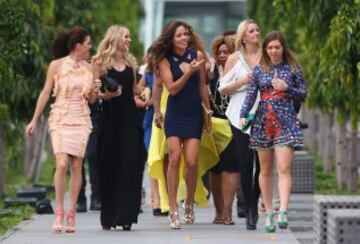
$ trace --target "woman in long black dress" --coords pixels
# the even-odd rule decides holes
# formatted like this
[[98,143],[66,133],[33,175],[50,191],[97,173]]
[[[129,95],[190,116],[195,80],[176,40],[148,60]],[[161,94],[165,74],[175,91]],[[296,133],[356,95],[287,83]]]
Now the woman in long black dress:
[[103,88],[98,98],[102,100],[99,115],[98,154],[99,178],[100,182],[101,202],[102,206],[101,211],[101,225],[104,230],[109,230],[111,227],[122,226],[124,230],[130,230],[132,223],[137,223],[137,219],[141,204],[141,196],[142,174],[146,157],[146,152],[143,140],[143,131],[142,126],[136,115],[136,108],[134,100],[134,94],[140,94],[143,90],[137,86],[134,77],[135,77],[136,63],[134,58],[130,55],[128,51],[131,40],[129,30],[122,26],[114,25],[109,28],[106,33],[104,39],[100,42],[97,53],[93,58],[95,76],[101,77],[103,82],[107,76],[113,79],[120,85],[117,91],[111,92]]

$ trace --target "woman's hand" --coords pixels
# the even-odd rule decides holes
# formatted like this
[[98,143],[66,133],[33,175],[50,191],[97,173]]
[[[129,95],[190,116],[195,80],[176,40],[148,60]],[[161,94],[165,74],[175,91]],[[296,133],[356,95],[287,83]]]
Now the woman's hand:
[[162,127],[163,120],[163,116],[161,112],[155,112],[154,115],[154,121],[156,126],[161,129]]
[[246,118],[240,118],[239,124],[239,128],[242,128],[246,120]]
[[242,85],[246,85],[249,84],[252,76],[252,73],[249,73],[241,79],[241,81]]
[[31,121],[26,127],[26,134],[30,136],[34,134],[36,127],[36,123],[37,125],[36,121]]
[[215,76],[214,72],[213,71],[209,71],[207,72],[208,78],[209,80],[213,80]]
[[183,62],[179,65],[181,70],[182,70],[183,73],[191,73],[195,71],[199,70],[202,64],[205,60],[206,59],[201,59],[203,60],[199,61],[195,59],[190,63],[184,62]]
[[122,93],[122,86],[119,86],[119,89],[117,91],[113,92],[107,91],[105,88],[105,92],[99,94],[99,99],[108,100],[109,100],[116,97],[120,96]]
[[279,78],[278,77],[277,71],[275,68],[274,75],[274,76],[271,82],[273,87],[274,87],[274,89],[281,91],[286,91],[288,88],[289,87],[287,83],[283,80]]
[[202,64],[205,60],[206,59],[203,59],[199,61],[195,59],[190,63],[191,70],[194,71],[192,72],[199,70]]
[[93,83],[93,87],[92,88],[94,93],[97,94],[99,91],[101,86],[101,82],[100,79],[95,79]]
[[140,95],[141,99],[147,104],[149,103],[151,95],[151,91],[149,87],[145,87],[141,94]]

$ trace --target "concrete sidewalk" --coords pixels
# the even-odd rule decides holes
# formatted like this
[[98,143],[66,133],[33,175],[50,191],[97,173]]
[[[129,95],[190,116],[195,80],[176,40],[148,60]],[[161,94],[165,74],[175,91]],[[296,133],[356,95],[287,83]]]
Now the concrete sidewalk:
[[[213,209],[212,204],[207,208],[195,208],[196,219],[194,225],[182,225],[182,230],[170,230],[168,218],[164,217],[153,217],[151,209],[148,205],[144,205],[144,213],[139,216],[139,223],[133,226],[133,230],[129,232],[122,231],[121,228],[109,231],[102,231],[99,221],[99,212],[92,212],[77,214],[77,231],[73,234],[52,234],[51,229],[54,217],[53,215],[34,215],[31,220],[21,223],[16,231],[10,231],[2,239],[0,243],[9,244],[49,244],[64,243],[68,244],[89,243],[148,243],[228,243],[281,243],[285,244],[300,243],[311,243],[312,230],[305,228],[312,225],[311,220],[306,216],[303,218],[305,212],[309,215],[313,204],[308,204],[312,197],[311,195],[293,195],[289,211],[289,220],[294,219],[290,224],[290,230],[282,233],[278,230],[273,234],[266,234],[264,228],[264,216],[261,215],[257,231],[246,231],[244,220],[234,217],[235,225],[231,226],[215,225],[211,224],[213,217]],[[303,232],[295,231],[296,236],[291,230],[294,228],[300,228]],[[180,209],[180,215],[183,215],[183,209]]]

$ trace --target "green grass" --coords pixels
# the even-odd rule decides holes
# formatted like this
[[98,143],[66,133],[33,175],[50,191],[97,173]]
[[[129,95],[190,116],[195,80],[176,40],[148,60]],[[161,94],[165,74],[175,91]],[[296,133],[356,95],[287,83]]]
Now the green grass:
[[[0,236],[4,234],[10,229],[17,225],[21,221],[29,219],[34,212],[33,208],[27,205],[21,205],[14,207],[5,209],[0,211]],[[3,205],[2,200],[0,200],[1,204],[2,205]]]
[[[0,236],[7,232],[8,230],[13,228],[21,221],[29,219],[34,212],[33,208],[27,205],[22,205],[16,206],[9,208],[4,209],[4,204],[3,199],[0,198],[0,210],[0,219]],[[10,168],[7,172],[6,177],[6,186],[5,190],[6,196],[16,196],[16,187],[32,186],[34,183],[26,178],[25,174],[21,170],[17,169]],[[53,174],[55,166],[55,160],[52,154],[47,159],[43,164],[41,170],[39,179],[36,183],[46,185],[53,185]],[[54,199],[54,193],[48,193],[46,197]]]
[[322,164],[321,157],[317,156],[315,158],[315,172],[316,176],[315,181],[315,190],[316,194],[329,195],[359,195],[360,193],[360,179],[358,185],[358,190],[354,192],[350,192],[343,188],[339,188],[337,185],[335,172],[331,172],[327,174],[323,173],[323,168]]

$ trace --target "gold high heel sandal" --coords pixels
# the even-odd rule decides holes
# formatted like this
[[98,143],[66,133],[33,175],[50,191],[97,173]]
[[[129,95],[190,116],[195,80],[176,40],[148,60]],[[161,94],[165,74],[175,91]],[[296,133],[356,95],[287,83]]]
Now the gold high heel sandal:
[[173,229],[179,229],[181,228],[179,220],[179,216],[177,211],[173,212],[170,212],[169,216],[170,222],[170,228]]
[[[55,212],[55,220],[52,228],[54,233],[58,234],[62,232],[63,225],[62,224],[64,216],[64,210],[62,209],[57,209]],[[60,224],[55,224],[58,222],[60,222]]]
[[195,217],[193,209],[193,205],[185,205],[184,219],[185,223],[190,225],[194,223]]
[[65,228],[65,232],[68,233],[74,233],[75,231],[75,210],[68,210],[66,220],[67,218],[67,226]]

